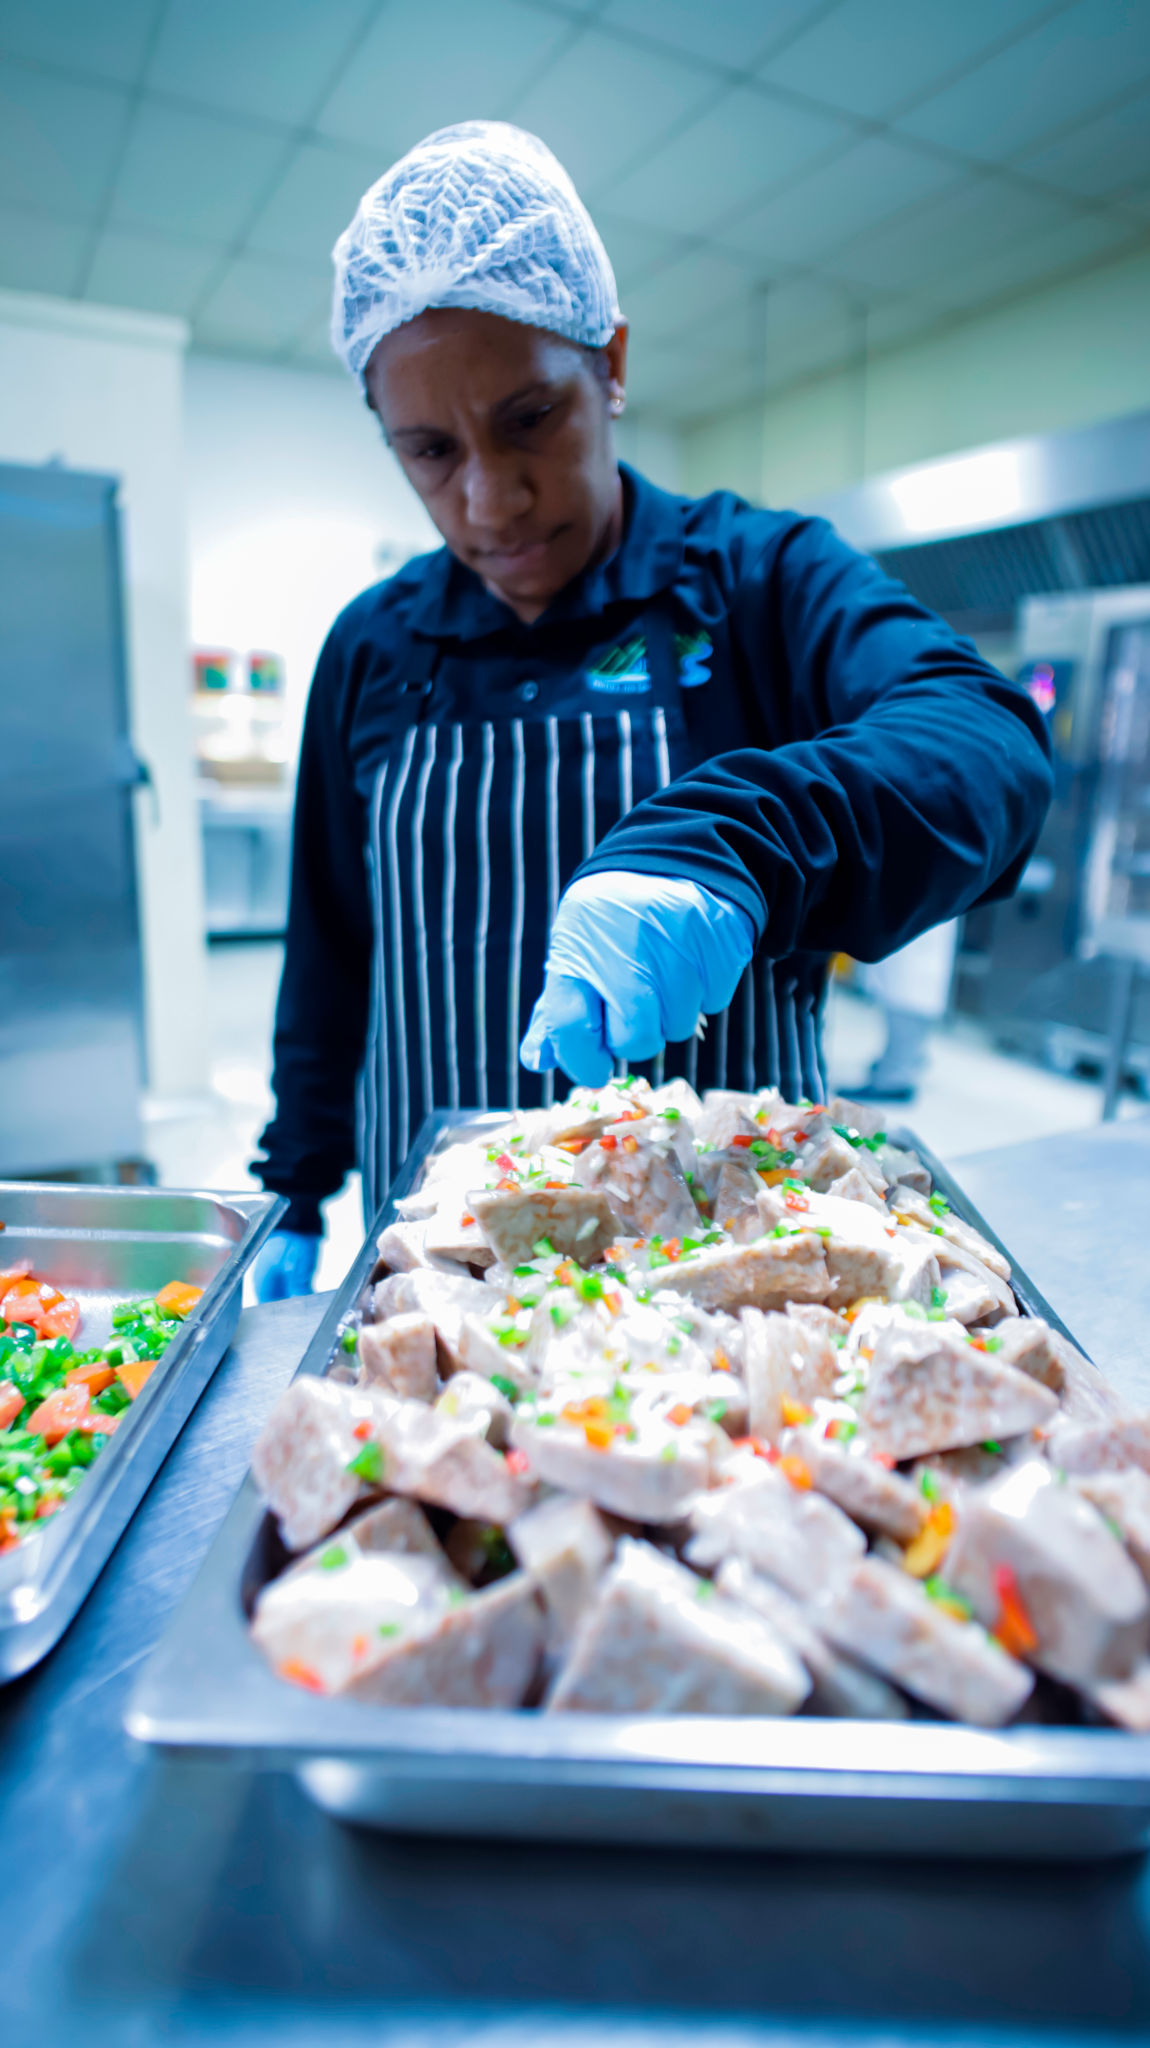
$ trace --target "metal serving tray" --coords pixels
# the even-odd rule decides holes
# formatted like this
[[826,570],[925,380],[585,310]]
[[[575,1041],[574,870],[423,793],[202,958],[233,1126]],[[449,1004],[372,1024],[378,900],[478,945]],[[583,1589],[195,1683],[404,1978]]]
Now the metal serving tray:
[[170,1344],[124,1421],[66,1505],[0,1558],[0,1681],[11,1679],[34,1665],[55,1643],[86,1596],[226,1350],[238,1319],[244,1273],[285,1206],[275,1195],[228,1195],[117,1187],[0,1182],[0,1263],[30,1258],[36,1271],[77,1299],[83,1315],[78,1338],[86,1349],[108,1341],[113,1307],[126,1299],[148,1297],[172,1279],[204,1287],[203,1299]]
[[[792,1718],[548,1716],[537,1712],[382,1708],[313,1695],[277,1680],[249,1639],[246,1620],[257,1594],[283,1563],[283,1547],[248,1478],[178,1616],[137,1683],[125,1723],[133,1736],[166,1749],[294,1772],[316,1802],[341,1819],[400,1831],[781,1850],[1077,1859],[1129,1852],[1150,1842],[1150,1738],[1097,1727],[1026,1725],[995,1733],[927,1719],[898,1723]],[[375,1244],[399,1197],[417,1186],[431,1151],[501,1117],[440,1112],[424,1124],[369,1237],[305,1354],[299,1371],[322,1374],[332,1365],[379,1263]],[[952,1207],[1006,1251],[946,1171],[909,1131],[891,1135],[917,1150]],[[1012,1282],[1022,1308],[1069,1332],[1024,1274],[1015,1269]]]

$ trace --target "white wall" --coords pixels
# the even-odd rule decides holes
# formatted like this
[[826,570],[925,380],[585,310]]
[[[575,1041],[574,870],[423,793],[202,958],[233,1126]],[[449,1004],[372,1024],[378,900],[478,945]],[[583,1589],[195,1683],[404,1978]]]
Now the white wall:
[[1150,406],[1150,251],[1062,281],[828,376],[789,387],[765,402],[696,424],[683,435],[685,486],[696,493],[726,484],[768,504],[798,506],[876,473],[997,440],[1090,424]]
[[0,296],[0,460],[37,464],[56,458],[73,468],[118,476],[123,527],[130,706],[134,743],[151,770],[158,803],[143,793],[135,806],[145,978],[148,1077],[152,1089],[171,1096],[195,1092],[206,1083],[206,990],[198,822],[193,798],[187,657],[182,368],[186,331],[180,322],[32,295],[2,292]]
[[438,537],[350,378],[192,353],[186,365],[191,630],[196,646],[274,652],[284,657],[289,723],[298,730],[316,657],[336,614],[357,593],[390,572],[410,555],[438,545]]

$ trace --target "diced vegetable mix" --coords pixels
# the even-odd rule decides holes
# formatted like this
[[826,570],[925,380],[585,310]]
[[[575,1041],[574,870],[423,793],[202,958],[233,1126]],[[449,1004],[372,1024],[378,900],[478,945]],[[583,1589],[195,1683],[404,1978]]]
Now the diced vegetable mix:
[[0,1273],[0,1551],[13,1548],[36,1522],[56,1512],[71,1495],[119,1425],[122,1414],[138,1398],[161,1356],[201,1297],[202,1289],[182,1282],[169,1283],[155,1298],[122,1303],[112,1311],[112,1333],[103,1347],[84,1349],[75,1344],[82,1318],[79,1303],[23,1268]]

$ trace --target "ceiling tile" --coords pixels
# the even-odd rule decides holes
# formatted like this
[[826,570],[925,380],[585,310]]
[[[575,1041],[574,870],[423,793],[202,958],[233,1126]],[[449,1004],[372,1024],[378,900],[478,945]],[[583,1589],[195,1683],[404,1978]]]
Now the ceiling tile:
[[0,211],[0,286],[10,289],[70,296],[75,290],[82,271],[84,253],[92,237],[90,228],[3,207]]
[[967,174],[956,165],[880,136],[861,142],[829,164],[801,178],[756,209],[725,227],[718,238],[723,246],[758,259],[765,271],[776,265],[810,266],[847,240],[899,210],[962,182]]
[[1082,0],[950,88],[934,95],[898,122],[904,131],[986,161],[1007,160],[1071,120],[1081,118],[1150,76],[1150,21],[1145,0]]
[[594,212],[595,223],[603,240],[621,290],[676,254],[683,247],[683,237],[631,221],[607,208],[596,206]]
[[231,111],[250,113],[294,126],[309,118],[319,95],[330,86],[358,28],[376,11],[370,0],[287,0],[185,0],[170,0],[147,75],[148,86]]
[[385,165],[433,130],[469,118],[499,117],[555,51],[570,39],[571,24],[560,17],[506,0],[419,0],[419,5],[386,5],[316,122],[322,133],[378,150]]
[[614,177],[624,166],[654,146],[674,124],[715,96],[715,83],[684,57],[665,57],[638,51],[595,30],[586,31],[511,108],[515,123],[541,136],[564,164],[580,191],[592,200],[598,192],[612,198]]
[[165,0],[115,0],[115,4],[98,4],[98,0],[5,0],[0,17],[0,52],[122,83],[135,83],[138,77]]
[[629,292],[623,309],[640,347],[645,334],[654,341],[675,336],[701,321],[721,315],[727,328],[737,321],[740,308],[746,310],[748,334],[750,330],[750,306],[753,287],[745,269],[717,251],[703,248],[683,257],[657,272]]
[[767,81],[868,118],[878,118],[946,80],[953,71],[1016,31],[1020,31],[1049,5],[1046,0],[927,0],[843,0],[764,66],[761,74]]
[[333,145],[304,144],[298,150],[248,236],[246,246],[254,252],[326,262],[337,237],[349,223],[364,192],[388,168],[384,158],[373,153],[339,149]]
[[708,0],[704,7],[696,0],[609,0],[598,20],[604,28],[630,31],[729,69],[742,69],[783,42],[825,6],[825,0]]
[[245,255],[232,262],[215,290],[196,316],[193,341],[201,347],[236,348],[249,352],[277,350],[292,342],[323,315],[328,285],[311,268],[305,270]]
[[128,122],[129,98],[121,89],[60,79],[5,63],[0,66],[0,204],[24,206],[78,222],[95,220],[100,214]]
[[89,300],[181,317],[189,317],[208,279],[225,254],[220,247],[180,244],[156,235],[143,235],[112,229],[101,235],[85,282],[84,296]]
[[1120,198],[1128,202],[1150,204],[1150,93],[1143,92],[1104,115],[1071,128],[1055,140],[1023,153],[1015,162],[1027,174],[1086,198]]
[[343,380],[347,380],[347,372],[336,356],[331,344],[327,310],[303,328],[289,352],[289,359],[304,364],[311,369],[324,369]]
[[1121,220],[1111,215],[1079,215],[1006,249],[969,254],[958,269],[930,283],[926,295],[944,312],[963,312],[993,299],[1023,293],[1066,271],[1073,271],[1141,238],[1143,231],[1139,223]]
[[135,120],[114,194],[109,224],[117,226],[147,226],[190,239],[229,242],[240,232],[284,159],[285,145],[281,138],[229,118],[186,113],[145,99]]
[[866,289],[896,292],[926,290],[937,280],[961,277],[969,267],[1008,248],[1017,246],[1073,217],[1057,199],[983,175],[856,238],[833,255],[824,266],[835,275]]
[[855,131],[832,116],[805,112],[751,89],[739,87],[727,93],[712,110],[677,135],[672,144],[653,152],[640,168],[620,180],[611,193],[611,202],[627,215],[665,229],[699,233],[774,184],[793,178],[824,152],[853,140]]

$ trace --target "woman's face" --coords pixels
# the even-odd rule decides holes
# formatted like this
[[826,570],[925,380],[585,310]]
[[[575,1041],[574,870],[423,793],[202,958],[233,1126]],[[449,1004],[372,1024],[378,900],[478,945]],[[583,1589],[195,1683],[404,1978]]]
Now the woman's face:
[[530,622],[586,565],[608,553],[621,536],[622,500],[609,409],[622,401],[627,329],[621,326],[603,351],[593,352],[535,328],[474,310],[429,310],[383,339],[371,356],[365,379],[369,401],[380,418],[386,437],[451,552],[523,619]]

